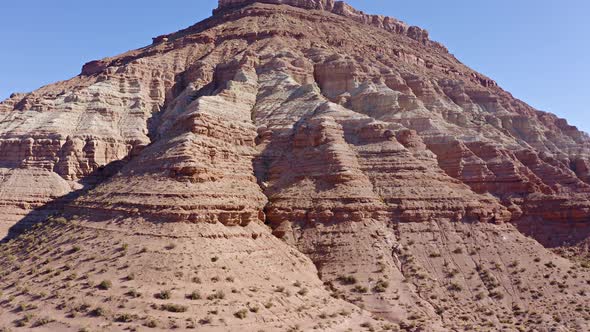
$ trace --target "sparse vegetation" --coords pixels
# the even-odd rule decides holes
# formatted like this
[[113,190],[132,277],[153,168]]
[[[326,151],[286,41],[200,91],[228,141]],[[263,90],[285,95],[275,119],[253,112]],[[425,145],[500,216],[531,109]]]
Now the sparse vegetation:
[[194,291],[189,294],[186,295],[186,298],[192,300],[199,300],[201,299],[201,295],[198,291]]
[[98,317],[102,317],[106,315],[106,310],[101,307],[97,307],[89,313],[91,316]]
[[154,297],[157,299],[163,300],[167,300],[171,298],[172,296],[172,294],[170,290],[163,290],[158,293],[154,294]]
[[142,294],[136,290],[135,289],[131,289],[125,294],[128,296],[134,298],[138,298],[142,296]]
[[212,320],[212,318],[207,316],[208,317],[203,318],[199,320],[199,324],[204,325],[206,325],[211,324]]
[[373,291],[378,293],[382,293],[386,291],[389,286],[389,282],[385,280],[381,279],[379,279],[376,284],[373,288]]
[[234,313],[235,318],[244,319],[247,317],[248,311],[249,310],[243,309]]
[[158,326],[159,325],[157,320],[153,318],[149,317],[147,318],[146,318],[143,325],[149,328],[157,328]]
[[491,291],[489,294],[490,297],[497,300],[500,300],[504,298],[504,294],[498,291]]
[[115,317],[115,321],[117,322],[128,323],[133,322],[136,317],[133,315],[126,313],[121,313],[123,314],[119,314]]
[[112,282],[109,280],[104,280],[100,282],[97,287],[101,290],[107,290],[111,288],[112,288]]
[[336,279],[342,284],[345,285],[353,285],[357,283],[357,278],[351,275],[347,276],[342,276],[344,275],[340,276]]
[[206,298],[209,300],[220,300],[225,298],[225,293],[223,291],[219,290],[210,295]]
[[160,310],[176,313],[186,312],[188,309],[188,307],[183,305],[177,304],[164,304],[160,306]]
[[447,288],[449,291],[454,292],[459,292],[463,290],[463,288],[460,284],[453,282],[451,282]]
[[19,327],[23,327],[25,326],[32,320],[33,316],[33,315],[29,313],[30,314],[25,314],[22,318],[15,321],[15,326]]
[[353,287],[352,291],[358,293],[366,293],[368,292],[368,288],[360,285],[355,285],[357,286]]
[[297,293],[298,295],[303,296],[307,295],[309,291],[308,290],[307,288],[301,288]]

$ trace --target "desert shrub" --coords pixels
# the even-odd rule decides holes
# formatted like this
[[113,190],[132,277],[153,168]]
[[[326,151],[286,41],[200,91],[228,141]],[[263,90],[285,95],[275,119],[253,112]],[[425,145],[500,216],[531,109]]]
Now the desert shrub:
[[459,274],[461,272],[457,269],[453,269],[448,271],[447,270],[447,274],[446,272],[448,278],[453,278]]
[[198,291],[194,291],[189,294],[186,295],[186,298],[192,300],[200,300],[201,298],[201,296],[199,292]]
[[385,280],[381,279],[377,281],[377,282],[373,289],[373,291],[377,292],[378,293],[382,293],[386,291],[386,290],[389,286],[389,282]]
[[176,313],[180,313],[188,311],[188,307],[183,305],[177,304],[164,304],[160,306],[160,310]]
[[450,291],[453,292],[458,292],[463,290],[463,287],[457,283],[453,282],[446,288]]
[[158,321],[156,319],[152,318],[146,318],[146,319],[143,325],[149,328],[154,328],[158,327]]
[[104,280],[100,282],[97,287],[102,290],[107,290],[111,288],[112,288],[112,282],[109,280]]
[[32,327],[38,327],[46,325],[54,321],[54,320],[47,317],[43,317],[36,320],[32,325]]
[[368,292],[368,288],[360,285],[356,285],[352,290],[353,292],[360,293],[364,293]]
[[98,317],[102,317],[106,315],[106,313],[105,309],[101,307],[97,307],[89,313],[91,316]]
[[115,317],[115,321],[117,322],[128,323],[133,322],[133,321],[135,318],[135,316],[127,313],[121,313],[123,314],[119,314]]
[[199,320],[199,324],[203,325],[207,325],[212,323],[212,318],[210,317],[206,317],[204,318],[203,318]]
[[498,291],[491,291],[489,294],[490,297],[496,299],[496,300],[500,300],[504,298],[504,294]]
[[243,309],[234,313],[234,316],[237,318],[241,319],[245,319],[247,316],[248,311],[249,310]]
[[558,267],[551,261],[549,262],[544,264],[545,266],[549,268],[553,268]]
[[158,293],[154,294],[154,297],[157,299],[165,300],[170,299],[172,295],[170,290],[163,290]]
[[303,296],[307,295],[309,291],[307,288],[301,288],[297,293],[298,295]]
[[131,289],[125,294],[128,296],[133,298],[137,298],[141,297],[142,294],[136,290],[135,289]]
[[357,283],[357,278],[351,275],[350,275],[348,276],[339,276],[337,279],[341,284],[346,285],[353,285]]
[[219,290],[214,293],[209,295],[207,298],[209,300],[224,299],[225,297],[225,293],[223,291]]
[[23,327],[25,326],[32,320],[33,316],[32,314],[25,314],[22,318],[16,321],[15,324],[18,327]]

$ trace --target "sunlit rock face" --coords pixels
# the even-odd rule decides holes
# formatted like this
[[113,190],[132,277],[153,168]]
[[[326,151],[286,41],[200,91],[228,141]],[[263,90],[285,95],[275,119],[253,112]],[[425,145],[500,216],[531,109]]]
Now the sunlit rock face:
[[252,0],[218,0],[218,9],[224,9],[224,8],[240,6],[255,3],[280,4],[288,5],[301,8],[310,9],[318,9],[331,11],[334,7],[334,0],[258,0],[260,1]]

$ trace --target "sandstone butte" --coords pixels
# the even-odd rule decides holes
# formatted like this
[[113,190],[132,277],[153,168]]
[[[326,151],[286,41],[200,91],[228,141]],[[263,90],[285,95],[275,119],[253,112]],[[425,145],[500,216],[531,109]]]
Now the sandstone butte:
[[429,39],[428,32],[390,17],[364,14],[342,2],[327,0],[288,0],[242,1],[221,0],[213,16],[186,29],[154,38],[150,46],[86,64],[79,76],[24,94],[15,94],[0,104],[0,234],[6,239],[0,247],[0,331],[166,331],[172,329],[214,331],[590,331],[590,137],[554,115],[538,111],[501,89],[493,80],[464,66],[442,45]]

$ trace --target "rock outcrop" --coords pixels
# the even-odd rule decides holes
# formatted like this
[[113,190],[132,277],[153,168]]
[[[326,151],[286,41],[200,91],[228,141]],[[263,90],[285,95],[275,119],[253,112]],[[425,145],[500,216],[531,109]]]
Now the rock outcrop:
[[309,9],[326,10],[331,11],[334,7],[334,0],[218,0],[218,10],[237,7],[255,3],[282,4],[302,8]]
[[[590,237],[590,137],[556,116],[536,110],[510,95],[489,78],[466,67],[421,29],[388,17],[364,14],[344,3],[324,0],[221,1],[213,16],[187,29],[154,38],[152,45],[117,56],[87,63],[76,78],[47,86],[31,93],[14,95],[0,104],[0,231],[15,239],[0,247],[0,285],[7,299],[0,302],[0,330],[12,320],[22,322],[15,304],[33,298],[38,308],[56,317],[51,329],[83,328],[89,320],[115,330],[133,327],[127,319],[151,326],[151,320],[189,323],[198,316],[202,330],[312,330],[340,331],[376,328],[410,331],[508,331],[529,330],[589,331],[590,312],[586,306],[590,273],[584,254]],[[110,313],[99,316],[63,304],[75,294],[87,294],[84,301],[92,301],[95,282],[108,278],[117,285],[97,298],[115,308],[124,308],[129,317]],[[211,298],[201,303],[194,294],[173,296],[174,303],[147,301],[164,288],[185,289],[196,285],[198,279]],[[57,270],[75,273],[64,290]],[[33,296],[22,289],[29,288],[52,296]],[[25,266],[45,262],[43,272]],[[121,273],[129,270],[138,276],[136,282]],[[186,310],[171,319],[167,310]],[[166,268],[154,265],[154,260],[171,263]],[[580,254],[558,256],[551,250]],[[145,295],[129,294],[131,286]],[[203,274],[194,280],[194,269]]]

